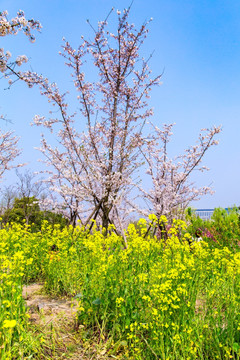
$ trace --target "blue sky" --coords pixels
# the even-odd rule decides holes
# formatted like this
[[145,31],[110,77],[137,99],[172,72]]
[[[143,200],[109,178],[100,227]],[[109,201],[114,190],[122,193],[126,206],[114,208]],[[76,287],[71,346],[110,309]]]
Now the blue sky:
[[[181,0],[147,0],[134,0],[129,20],[139,26],[145,20],[153,17],[154,21],[150,25],[148,37],[142,49],[142,53],[145,57],[155,51],[150,65],[154,75],[164,72],[161,86],[152,91],[150,103],[154,108],[154,123],[159,124],[175,122],[174,135],[171,147],[172,154],[177,155],[196,140],[200,129],[222,124],[223,130],[219,136],[220,144],[209,151],[203,163],[211,169],[208,173],[196,173],[193,178],[199,186],[212,184],[215,191],[214,196],[206,196],[193,206],[200,208],[225,207],[240,204],[240,194],[239,190],[240,178],[240,100],[240,2],[229,0]],[[32,45],[21,33],[16,37],[0,38],[2,48],[11,50],[13,55],[26,54],[30,59],[29,66],[35,71],[58,83],[61,89],[66,90],[71,81],[63,59],[57,54],[61,49],[63,36],[76,48],[81,41],[80,35],[91,36],[91,30],[86,22],[88,18],[93,25],[104,18],[112,7],[121,10],[129,5],[131,1],[101,0],[34,0],[30,1],[0,0],[0,10],[8,10],[10,19],[20,9],[24,10],[27,18],[39,19],[43,27],[41,34],[37,34],[36,42]],[[40,165],[37,161],[40,157],[40,153],[33,149],[39,145],[41,129],[29,126],[34,114],[47,114],[48,106],[46,99],[40,96],[37,89],[29,89],[18,81],[10,90],[4,90],[6,83],[1,79],[0,94],[0,113],[6,114],[13,124],[0,124],[3,129],[14,129],[21,138],[20,145],[23,149],[21,161],[28,162],[28,168],[36,171]],[[5,184],[13,182],[15,178],[13,173],[6,176]]]

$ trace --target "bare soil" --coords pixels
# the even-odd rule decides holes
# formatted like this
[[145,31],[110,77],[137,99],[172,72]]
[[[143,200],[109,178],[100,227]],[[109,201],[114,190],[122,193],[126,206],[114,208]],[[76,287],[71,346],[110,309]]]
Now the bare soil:
[[75,299],[63,298],[53,298],[44,293],[44,285],[39,282],[23,286],[23,297],[25,300],[27,307],[29,316],[29,320],[37,330],[37,333],[41,333],[47,338],[53,338],[56,343],[56,352],[52,355],[44,357],[47,359],[90,360],[97,360],[118,359],[114,356],[108,356],[104,347],[104,345],[100,346],[97,344],[83,344],[80,333],[76,329],[76,324],[77,302]]
[[52,298],[43,293],[43,284],[35,283],[23,287],[23,298],[25,299],[28,310],[30,317],[30,321],[46,326],[46,324],[52,323],[56,323],[65,318],[66,320],[74,322],[77,309],[77,301],[73,299],[63,298],[65,299]]

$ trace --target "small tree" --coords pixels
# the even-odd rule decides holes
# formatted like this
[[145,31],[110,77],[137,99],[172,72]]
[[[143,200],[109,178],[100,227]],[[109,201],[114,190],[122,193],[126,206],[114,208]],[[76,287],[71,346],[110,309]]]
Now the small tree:
[[158,219],[163,215],[167,216],[170,221],[175,216],[179,216],[183,215],[185,210],[190,202],[198,199],[205,194],[212,193],[212,189],[209,187],[196,188],[190,180],[193,171],[198,171],[202,172],[209,169],[201,165],[203,157],[210,147],[219,143],[213,138],[221,131],[220,127],[214,127],[211,129],[202,129],[203,133],[199,133],[199,138],[197,144],[186,149],[183,155],[180,155],[173,159],[169,158],[168,153],[168,145],[172,132],[173,123],[169,125],[164,125],[162,130],[156,127],[154,134],[151,139],[144,139],[140,148],[142,155],[146,162],[148,168],[146,173],[151,176],[152,184],[152,188],[149,192],[141,188],[144,198],[149,206],[149,211],[154,213]]

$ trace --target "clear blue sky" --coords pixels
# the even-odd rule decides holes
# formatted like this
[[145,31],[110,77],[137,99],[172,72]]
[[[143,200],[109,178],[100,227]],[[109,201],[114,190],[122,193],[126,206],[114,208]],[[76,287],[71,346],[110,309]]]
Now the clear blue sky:
[[[138,26],[145,20],[153,17],[154,21],[150,25],[149,35],[144,45],[142,54],[146,57],[154,50],[154,55],[150,65],[155,75],[164,71],[163,84],[152,92],[151,104],[155,113],[153,120],[156,124],[176,122],[171,151],[177,155],[189,145],[194,143],[201,128],[222,124],[224,130],[219,136],[220,144],[209,151],[203,163],[210,168],[210,172],[196,174],[195,179],[198,185],[212,185],[215,191],[215,195],[205,197],[194,205],[199,208],[209,207],[240,205],[240,79],[240,2],[229,0],[167,0],[134,0],[130,20]],[[22,35],[0,39],[2,48],[11,50],[13,55],[25,54],[31,59],[29,64],[33,70],[46,76],[52,81],[57,82],[64,91],[71,82],[67,70],[64,66],[64,59],[57,54],[61,49],[63,36],[76,47],[81,42],[80,35],[91,35],[91,30],[86,22],[88,18],[94,26],[98,20],[103,20],[112,7],[121,10],[129,5],[131,1],[103,0],[22,0],[0,0],[0,10],[8,10],[10,17],[14,17],[18,9],[24,10],[27,18],[39,19],[43,27],[41,34],[37,34],[36,43],[32,44]],[[5,130],[14,129],[21,138],[20,146],[24,149],[20,160],[29,163],[28,168],[36,171],[40,165],[37,161],[41,154],[32,148],[39,146],[41,128],[29,127],[34,114],[47,114],[48,106],[46,99],[40,96],[37,89],[29,89],[18,81],[10,90],[3,90],[6,85],[2,79],[0,85],[0,113],[7,114],[13,125],[0,124]],[[14,174],[6,176],[6,184],[14,181]]]

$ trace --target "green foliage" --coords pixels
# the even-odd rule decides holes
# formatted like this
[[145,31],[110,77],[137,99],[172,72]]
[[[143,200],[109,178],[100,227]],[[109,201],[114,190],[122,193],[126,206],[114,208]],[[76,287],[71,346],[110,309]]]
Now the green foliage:
[[194,214],[196,213],[189,208],[186,212],[186,218],[188,222],[188,227],[187,231],[191,234],[194,239],[201,237],[203,239],[207,241],[215,247],[221,247],[225,246],[233,250],[239,249],[240,239],[240,218],[239,209],[236,207],[226,210],[227,209],[217,208],[215,209],[212,216],[210,220],[203,220]]
[[53,212],[49,211],[41,211],[40,208],[38,199],[33,196],[31,197],[15,198],[12,208],[5,211],[2,215],[2,221],[4,224],[9,223],[21,223],[21,224],[25,222],[32,225],[32,230],[37,231],[41,230],[41,225],[43,220],[47,220],[50,224],[55,225],[53,224],[58,224],[62,227],[66,226],[68,223],[67,219],[62,216],[61,214],[57,214]]
[[6,210],[2,217],[4,222],[20,222],[22,223],[24,219],[27,223],[39,222],[38,217],[40,212],[40,208],[38,202],[38,200],[33,196],[31,197],[15,198],[13,205],[14,206],[10,209]]
[[240,241],[240,218],[239,209],[235,207],[235,208],[227,210],[219,208],[215,209],[212,216],[212,220],[214,224],[214,228],[217,234],[217,239],[218,243],[225,246],[236,247]]

